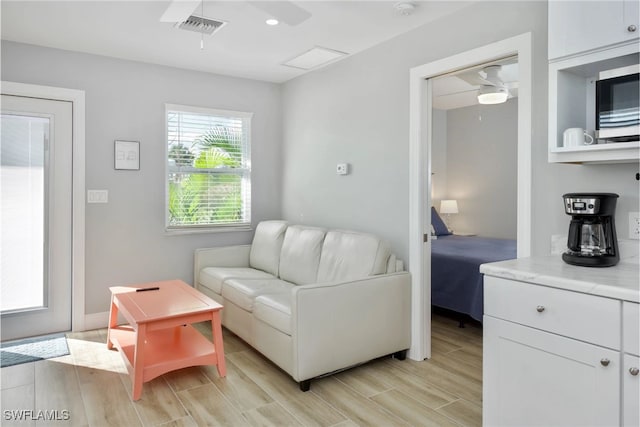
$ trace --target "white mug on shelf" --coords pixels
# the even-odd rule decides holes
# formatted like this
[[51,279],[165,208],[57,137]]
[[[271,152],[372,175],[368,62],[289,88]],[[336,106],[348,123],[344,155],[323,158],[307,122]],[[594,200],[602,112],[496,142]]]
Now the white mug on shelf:
[[594,138],[590,135],[582,128],[569,128],[564,131],[563,136],[563,147],[576,147],[586,145],[590,145],[594,142]]

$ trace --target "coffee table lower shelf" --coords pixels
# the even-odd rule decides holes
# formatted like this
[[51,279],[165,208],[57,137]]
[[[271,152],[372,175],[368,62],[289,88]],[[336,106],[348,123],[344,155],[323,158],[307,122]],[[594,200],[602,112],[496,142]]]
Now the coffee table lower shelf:
[[[167,372],[192,366],[207,365],[217,365],[217,355],[214,345],[191,325],[186,325],[171,328],[148,331],[142,352],[142,383],[147,382]],[[121,353],[130,376],[135,382],[135,366],[136,332],[130,325],[122,325],[111,329],[110,334],[111,340],[114,345]]]

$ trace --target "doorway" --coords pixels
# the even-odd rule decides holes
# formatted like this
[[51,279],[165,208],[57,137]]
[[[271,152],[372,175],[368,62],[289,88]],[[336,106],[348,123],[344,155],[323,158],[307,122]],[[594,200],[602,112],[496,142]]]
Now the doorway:
[[411,69],[410,80],[410,248],[409,266],[412,277],[412,344],[408,356],[414,360],[423,360],[431,357],[431,241],[429,237],[431,225],[430,215],[432,203],[430,191],[432,187],[432,175],[431,159],[432,141],[433,77],[511,56],[517,56],[519,64],[517,155],[517,257],[525,257],[530,254],[531,240],[531,105],[532,57],[531,34],[527,33]]
[[[84,258],[84,159],[78,160],[78,154],[84,155],[84,131],[80,132],[84,119],[84,93],[79,91],[3,82],[2,92],[0,169],[1,224],[1,274],[0,281],[2,296],[0,307],[2,324],[1,335],[2,341],[58,332],[81,329],[83,324],[84,294],[77,289],[84,286],[83,281],[78,279],[82,267],[76,263]],[[81,305],[77,298],[82,293]]]
[[[431,163],[432,177],[431,193],[433,205],[453,234],[460,236],[477,236],[515,240],[517,236],[516,207],[517,185],[517,132],[518,58],[514,56],[480,64],[433,78]],[[497,98],[479,101],[478,96],[482,93]]]

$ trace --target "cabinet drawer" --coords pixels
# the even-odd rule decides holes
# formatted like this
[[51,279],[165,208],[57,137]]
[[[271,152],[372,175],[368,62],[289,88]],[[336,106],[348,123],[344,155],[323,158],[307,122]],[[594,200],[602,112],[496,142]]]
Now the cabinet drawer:
[[518,323],[565,336],[619,350],[621,346],[620,340],[621,334],[621,302],[616,300],[516,281],[493,277],[484,275],[484,311],[486,315]]
[[623,347],[624,352],[640,356],[640,304],[625,301],[623,304]]

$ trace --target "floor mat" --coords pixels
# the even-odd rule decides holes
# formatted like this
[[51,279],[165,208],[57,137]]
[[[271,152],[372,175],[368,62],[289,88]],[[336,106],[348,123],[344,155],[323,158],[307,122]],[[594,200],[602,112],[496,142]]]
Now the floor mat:
[[51,358],[68,355],[69,351],[65,335],[63,334],[50,335],[7,342],[0,344],[0,368]]

